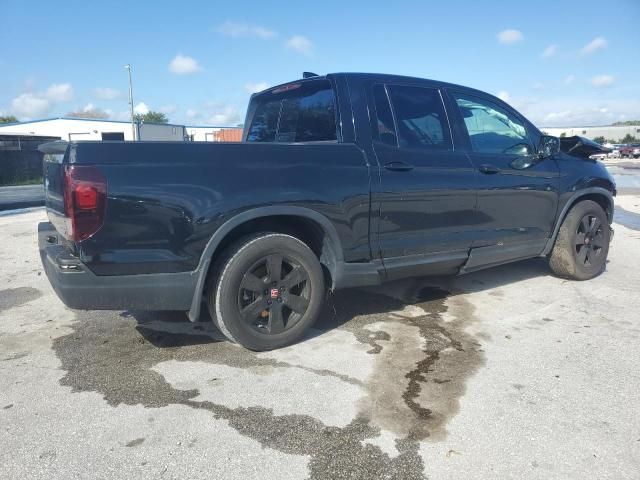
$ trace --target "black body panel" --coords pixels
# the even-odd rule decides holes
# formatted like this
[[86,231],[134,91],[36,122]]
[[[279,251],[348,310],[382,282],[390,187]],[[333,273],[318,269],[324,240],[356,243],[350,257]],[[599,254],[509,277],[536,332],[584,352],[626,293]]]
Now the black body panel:
[[78,252],[82,261],[97,275],[119,275],[191,271],[197,268],[206,245],[214,233],[226,222],[245,211],[267,206],[298,206],[319,213],[330,221],[336,231],[346,261],[366,261],[370,259],[368,235],[369,197],[369,172],[362,152],[354,144],[250,144],[147,142],[99,144],[83,143],[72,146],[77,159],[85,158],[98,165],[108,179],[108,202],[105,223],[99,232],[79,245]]
[[[132,308],[189,310],[191,320],[197,319],[210,265],[238,232],[249,233],[254,221],[261,232],[277,228],[295,232],[304,226],[305,234],[329,274],[333,289],[374,284],[391,279],[418,275],[460,273],[549,253],[562,220],[572,205],[584,195],[602,202],[612,220],[615,186],[604,165],[567,151],[542,160],[536,151],[541,132],[501,100],[480,91],[442,82],[390,75],[360,74],[336,74],[305,79],[272,88],[253,96],[246,118],[245,141],[256,113],[258,100],[284,98],[280,111],[293,108],[288,90],[315,91],[310,82],[323,81],[333,100],[330,110],[336,129],[331,141],[296,143],[86,142],[44,147],[46,203],[51,224],[42,224],[41,253],[47,274],[62,300],[73,308]],[[380,141],[371,88],[382,84],[386,90],[402,87],[433,89],[447,144],[440,150]],[[512,153],[485,154],[474,149],[463,116],[453,97],[453,91],[488,100],[513,115],[526,127],[531,165]],[[106,211],[103,225],[86,240],[75,242],[63,239],[69,224],[65,211],[64,178],[66,165],[92,165],[106,178]],[[310,135],[304,128],[281,132],[280,116],[272,136],[276,139]],[[394,105],[394,125],[400,134],[398,115]],[[326,112],[314,103],[316,115]],[[264,121],[261,132],[272,128]]]

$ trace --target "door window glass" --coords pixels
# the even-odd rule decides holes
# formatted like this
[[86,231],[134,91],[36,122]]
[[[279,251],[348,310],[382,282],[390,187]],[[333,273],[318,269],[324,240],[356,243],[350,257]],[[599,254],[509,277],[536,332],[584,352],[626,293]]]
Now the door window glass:
[[451,149],[451,139],[446,115],[438,89],[409,86],[390,85],[388,88],[396,119],[400,147],[406,147],[426,149]]
[[528,138],[527,133],[522,121],[504,109],[487,100],[471,96],[455,95],[457,105],[462,115],[474,151],[480,153],[501,153],[523,155],[532,153],[533,149]]
[[385,143],[393,146],[397,146],[397,141],[395,127],[392,113],[386,91],[384,85],[375,85],[373,90],[376,115],[372,120],[373,133],[375,138]]

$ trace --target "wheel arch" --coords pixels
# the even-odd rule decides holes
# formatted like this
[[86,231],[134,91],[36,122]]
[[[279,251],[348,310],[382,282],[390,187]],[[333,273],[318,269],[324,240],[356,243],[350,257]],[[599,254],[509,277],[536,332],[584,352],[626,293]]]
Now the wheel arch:
[[553,232],[540,256],[545,256],[549,254],[553,248],[557,235],[564,220],[571,209],[579,202],[587,200],[592,200],[599,204],[605,212],[610,223],[613,221],[614,207],[613,195],[611,191],[601,187],[590,187],[574,193],[565,204],[556,220]]
[[196,285],[190,309],[188,313],[190,321],[195,321],[199,318],[202,299],[209,273],[216,256],[237,239],[249,234],[264,231],[283,233],[291,235],[306,243],[318,257],[324,272],[330,284],[335,281],[338,265],[343,264],[343,255],[342,244],[335,228],[328,218],[316,211],[305,207],[287,206],[267,206],[244,211],[225,222],[213,235],[207,244],[202,254],[197,269],[193,272],[197,277]]

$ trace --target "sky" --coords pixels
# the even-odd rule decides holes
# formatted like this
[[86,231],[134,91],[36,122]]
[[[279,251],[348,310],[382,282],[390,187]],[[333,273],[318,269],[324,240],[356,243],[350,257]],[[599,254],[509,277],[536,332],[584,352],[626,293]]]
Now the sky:
[[53,1],[0,0],[0,115],[15,115],[20,121],[59,116],[80,111],[100,111],[117,120],[128,120],[128,79],[124,64],[132,64],[134,106],[137,112],[163,111],[173,124],[231,126],[242,123],[251,92],[299,78],[304,70],[324,74],[347,71],[390,73],[436,79],[473,87],[500,96],[539,126],[606,125],[616,121],[640,120],[640,0],[524,1],[331,1],[188,1]]

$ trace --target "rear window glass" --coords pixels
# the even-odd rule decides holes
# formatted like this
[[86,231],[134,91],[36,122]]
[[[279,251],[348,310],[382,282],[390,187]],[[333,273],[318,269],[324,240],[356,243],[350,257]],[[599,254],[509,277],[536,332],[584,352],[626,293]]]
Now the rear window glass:
[[395,114],[399,138],[401,147],[425,149],[451,149],[452,146],[445,112],[440,95],[437,89],[412,86],[388,85],[389,93]]
[[247,142],[296,142],[337,141],[336,131],[335,106],[334,94],[330,82],[323,80],[290,85],[281,90],[269,91],[253,99],[257,104],[247,135]]

